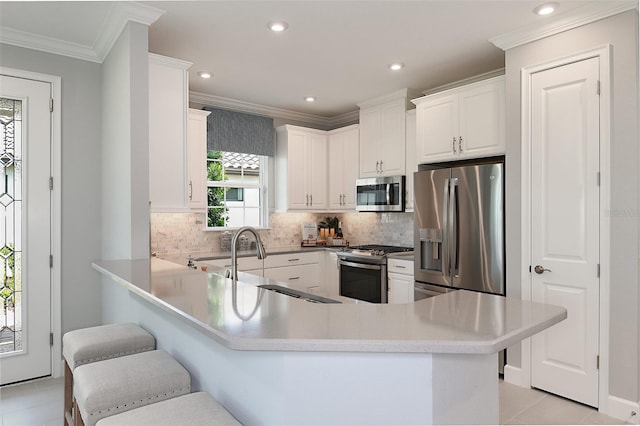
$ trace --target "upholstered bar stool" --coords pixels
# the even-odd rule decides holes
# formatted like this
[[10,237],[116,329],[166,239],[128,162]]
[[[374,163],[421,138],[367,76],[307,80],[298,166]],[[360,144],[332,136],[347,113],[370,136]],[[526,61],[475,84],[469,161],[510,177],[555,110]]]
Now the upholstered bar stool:
[[156,345],[155,338],[144,329],[135,324],[129,323],[112,324],[75,330],[67,333],[63,336],[63,354],[65,361],[64,420],[65,425],[73,424],[72,414],[73,396],[73,373],[76,367],[86,364],[147,351],[154,350]]
[[100,419],[151,404],[190,393],[190,376],[187,370],[163,350],[154,350],[79,366],[74,372],[74,394],[75,400],[74,417],[75,425],[94,426]]
[[131,410],[126,412],[102,419],[96,423],[96,426],[139,426],[143,425],[164,426],[198,426],[221,425],[227,426],[240,425],[237,420],[206,392],[197,392]]

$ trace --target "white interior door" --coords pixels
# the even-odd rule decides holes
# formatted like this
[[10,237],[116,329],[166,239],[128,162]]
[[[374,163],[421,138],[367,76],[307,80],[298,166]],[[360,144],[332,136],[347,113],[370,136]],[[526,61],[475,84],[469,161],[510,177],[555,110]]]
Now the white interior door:
[[51,347],[50,343],[51,321],[51,273],[49,256],[51,252],[51,192],[49,186],[51,171],[51,114],[49,106],[52,84],[1,75],[0,80],[0,177],[0,269],[2,280],[0,287],[0,385],[51,374]]
[[533,301],[563,306],[568,310],[568,319],[532,337],[531,356],[531,380],[532,386],[593,406],[598,407],[598,379],[597,362],[599,338],[599,174],[599,58],[593,58],[532,74],[531,81],[531,295]]

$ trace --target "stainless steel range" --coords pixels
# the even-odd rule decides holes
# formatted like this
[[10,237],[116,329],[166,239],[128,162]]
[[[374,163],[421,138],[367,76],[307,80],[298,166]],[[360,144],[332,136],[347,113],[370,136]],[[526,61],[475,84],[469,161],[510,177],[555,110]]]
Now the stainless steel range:
[[387,303],[388,286],[387,281],[387,254],[410,251],[414,248],[383,245],[365,245],[345,248],[337,253],[338,257],[340,284],[340,295],[373,303]]

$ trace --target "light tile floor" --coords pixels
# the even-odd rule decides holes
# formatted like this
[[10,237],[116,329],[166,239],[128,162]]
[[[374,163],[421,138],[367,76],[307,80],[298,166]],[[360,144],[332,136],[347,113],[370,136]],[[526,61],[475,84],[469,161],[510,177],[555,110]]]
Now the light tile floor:
[[[540,425],[571,424],[575,425],[584,424],[607,425],[621,424],[625,423],[601,414],[594,409],[538,390],[522,388],[500,381],[500,424],[533,424]],[[0,426],[59,426],[63,424],[63,419],[62,415],[64,382],[62,378],[56,379],[44,379],[22,384],[0,388]]]

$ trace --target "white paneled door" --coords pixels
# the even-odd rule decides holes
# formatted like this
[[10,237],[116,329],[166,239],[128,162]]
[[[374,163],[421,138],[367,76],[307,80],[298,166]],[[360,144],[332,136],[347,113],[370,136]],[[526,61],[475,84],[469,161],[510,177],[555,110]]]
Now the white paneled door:
[[50,110],[51,84],[43,82],[0,75],[0,260],[0,366],[0,385],[50,375],[51,371],[51,273],[50,264],[51,242],[51,193],[50,189],[51,163],[51,114]]
[[531,380],[532,386],[593,406],[598,407],[599,282],[599,85],[599,58],[593,58],[531,74],[531,296],[533,301],[563,306],[568,310],[568,319],[532,337],[531,356]]

